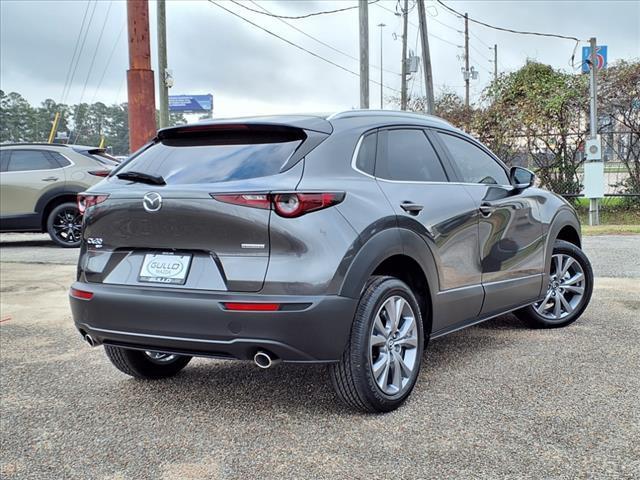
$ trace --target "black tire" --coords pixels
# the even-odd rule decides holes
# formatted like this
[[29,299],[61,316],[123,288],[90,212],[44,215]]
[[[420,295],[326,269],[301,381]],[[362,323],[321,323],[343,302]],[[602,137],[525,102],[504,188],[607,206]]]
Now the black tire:
[[593,273],[591,265],[588,259],[582,250],[573,244],[562,240],[556,240],[553,250],[553,255],[561,254],[570,257],[578,263],[581,268],[584,275],[584,282],[582,298],[579,299],[572,312],[559,319],[552,319],[546,318],[537,311],[535,307],[536,303],[514,312],[525,324],[531,328],[558,328],[566,326],[577,320],[588,306],[592,294],[593,286]]
[[154,360],[144,351],[126,349],[109,345],[104,345],[105,353],[113,365],[122,372],[133,377],[141,379],[161,379],[173,376],[179,372],[188,364],[192,357],[188,356],[176,355],[175,358],[169,361],[158,361]]
[[76,204],[72,202],[68,202],[56,206],[50,213],[47,219],[47,232],[50,236],[53,242],[64,248],[76,248],[80,246],[82,235],[82,218]]
[[[365,412],[388,412],[396,409],[407,399],[415,385],[419,372],[424,346],[424,337],[421,311],[412,290],[403,282],[393,277],[377,276],[371,279],[361,297],[352,325],[350,337],[340,362],[333,364],[329,367],[329,373],[334,388],[339,398],[350,407]],[[371,358],[370,338],[376,316],[386,301],[393,296],[399,296],[407,302],[413,311],[417,332],[416,358],[413,370],[406,383],[398,393],[391,395],[386,393],[379,387],[370,364]]]

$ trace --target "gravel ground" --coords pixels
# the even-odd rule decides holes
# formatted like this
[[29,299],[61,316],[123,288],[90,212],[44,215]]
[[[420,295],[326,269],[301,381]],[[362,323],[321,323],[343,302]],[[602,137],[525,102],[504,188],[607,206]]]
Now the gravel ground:
[[[75,268],[55,251],[52,259],[42,254],[43,245],[10,245],[3,235],[0,253],[1,316],[0,329],[0,478],[126,479],[131,478],[203,479],[300,478],[304,479],[441,478],[640,478],[640,314],[640,237],[589,237],[584,240],[598,276],[591,305],[580,320],[566,329],[543,331],[527,330],[510,314],[432,342],[427,351],[417,387],[405,407],[386,415],[364,415],[346,410],[333,395],[323,368],[285,365],[264,372],[247,363],[196,359],[175,379],[155,382],[136,381],[119,373],[108,362],[101,348],[86,348],[72,326],[66,296]],[[12,262],[41,261],[53,262],[47,266]]]

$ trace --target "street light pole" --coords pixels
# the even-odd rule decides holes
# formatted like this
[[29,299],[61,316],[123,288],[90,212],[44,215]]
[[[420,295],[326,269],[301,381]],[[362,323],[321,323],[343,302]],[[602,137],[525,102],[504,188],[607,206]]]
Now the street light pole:
[[360,56],[360,109],[369,109],[369,41],[368,18],[368,4],[367,0],[359,0],[359,34]]
[[[597,53],[597,42],[595,36],[590,39],[590,138],[597,141],[597,72],[598,68]],[[590,198],[589,215],[589,225],[599,225],[599,211],[598,198]]]
[[376,26],[380,27],[380,109],[383,110],[383,29],[387,24],[381,23]]

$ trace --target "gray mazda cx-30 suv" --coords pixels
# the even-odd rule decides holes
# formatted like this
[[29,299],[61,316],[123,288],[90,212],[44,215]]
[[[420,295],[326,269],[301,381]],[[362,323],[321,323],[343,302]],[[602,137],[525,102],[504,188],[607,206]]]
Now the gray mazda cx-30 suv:
[[560,197],[534,186],[534,174],[520,167],[508,168],[479,142],[439,118],[389,111],[351,111],[327,116],[279,116],[216,121],[161,130],[155,139],[113,171],[105,181],[79,196],[80,209],[84,212],[83,238],[76,282],[71,286],[70,301],[76,326],[90,345],[104,345],[107,356],[119,370],[138,378],[161,378],[176,374],[195,356],[250,359],[265,369],[278,362],[327,363],[337,395],[350,406],[366,411],[388,411],[398,407],[413,390],[427,341],[513,310],[531,327],[550,328],[565,326],[580,317],[591,297],[593,276],[589,261],[581,250],[580,224],[572,207]]

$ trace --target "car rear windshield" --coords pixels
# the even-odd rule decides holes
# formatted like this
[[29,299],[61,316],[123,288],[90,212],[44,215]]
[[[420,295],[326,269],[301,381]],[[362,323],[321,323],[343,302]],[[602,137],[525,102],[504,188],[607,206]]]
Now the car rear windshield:
[[226,131],[189,133],[171,136],[160,137],[160,141],[137,155],[117,170],[117,174],[128,172],[138,172],[163,178],[167,184],[200,184],[247,179],[268,176],[280,173],[289,159],[305,138],[303,131],[296,129],[278,131]]

